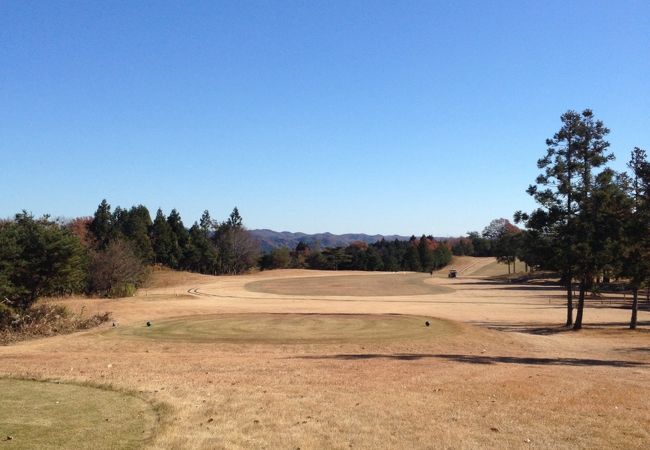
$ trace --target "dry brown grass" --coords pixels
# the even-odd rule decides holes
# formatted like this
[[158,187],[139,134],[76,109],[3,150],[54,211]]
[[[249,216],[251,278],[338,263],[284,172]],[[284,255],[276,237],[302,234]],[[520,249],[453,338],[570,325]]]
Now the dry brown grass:
[[249,291],[256,292],[303,296],[307,295],[328,296],[358,296],[362,297],[377,296],[395,296],[430,295],[453,292],[451,288],[445,286],[427,284],[423,282],[429,275],[417,273],[386,273],[379,275],[366,274],[358,275],[349,275],[341,274],[335,277],[321,277],[274,279],[263,280],[249,283],[245,286]]
[[[493,448],[646,448],[650,438],[650,313],[641,311],[639,319],[645,331],[631,332],[623,330],[630,312],[615,307],[587,308],[584,321],[601,326],[578,333],[558,332],[564,316],[561,290],[546,287],[499,284],[468,278],[427,278],[422,282],[454,289],[438,295],[367,296],[291,295],[248,291],[248,282],[289,278],[337,277],[339,273],[283,270],[238,277],[207,277],[187,275],[187,284],[161,283],[142,292],[136,298],[116,300],[67,300],[73,308],[85,304],[89,310],[111,310],[120,327],[141,326],[146,320],[159,321],[187,315],[249,313],[402,314],[459,320],[459,334],[441,335],[438,339],[294,344],[193,342],[147,339],[112,332],[109,328],[37,340],[0,348],[0,372],[79,381],[87,380],[132,389],[170,405],[170,423],[151,444],[156,448]],[[488,327],[520,331],[495,331]]]

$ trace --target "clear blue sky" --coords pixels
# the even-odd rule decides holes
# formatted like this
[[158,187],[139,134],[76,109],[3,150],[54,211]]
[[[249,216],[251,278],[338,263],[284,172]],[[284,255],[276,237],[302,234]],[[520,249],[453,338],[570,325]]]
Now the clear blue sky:
[[206,209],[223,220],[237,204],[248,227],[280,230],[451,235],[482,229],[491,219],[534,207],[525,190],[537,174],[536,161],[545,151],[544,141],[560,127],[559,116],[568,109],[592,108],[612,131],[609,140],[618,159],[613,167],[622,169],[634,145],[650,150],[650,3],[646,1],[284,1],[174,2],[152,1],[0,1],[0,217],[8,217],[21,210],[71,217],[92,214],[103,197],[114,206],[146,205],[151,210],[177,208],[188,226]]

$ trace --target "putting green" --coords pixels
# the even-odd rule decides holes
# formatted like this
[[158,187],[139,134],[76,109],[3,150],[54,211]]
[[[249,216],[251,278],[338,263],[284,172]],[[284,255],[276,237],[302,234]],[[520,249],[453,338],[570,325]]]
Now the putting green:
[[24,449],[63,448],[131,449],[141,447],[152,435],[157,418],[152,405],[137,397],[119,392],[86,386],[0,378],[0,448]]
[[[292,344],[363,342],[425,339],[458,333],[458,326],[450,321],[415,316],[395,315],[321,314],[227,314],[223,315],[194,316],[184,317],[153,323],[151,327],[145,326],[127,327],[109,331],[110,333],[169,341],[200,342]],[[427,320],[430,326],[424,325]]]
[[287,278],[263,280],[249,283],[244,286],[248,291],[287,295],[349,296],[390,296],[413,295],[426,295],[448,293],[455,291],[450,287],[428,284],[423,281],[431,277],[427,274],[415,273],[397,273],[395,274],[351,275]]

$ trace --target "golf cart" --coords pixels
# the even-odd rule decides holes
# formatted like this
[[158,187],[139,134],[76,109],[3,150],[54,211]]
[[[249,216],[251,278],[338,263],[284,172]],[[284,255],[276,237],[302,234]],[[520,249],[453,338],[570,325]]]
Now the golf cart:
[[448,278],[456,278],[457,276],[457,270],[453,269],[451,269],[448,274]]

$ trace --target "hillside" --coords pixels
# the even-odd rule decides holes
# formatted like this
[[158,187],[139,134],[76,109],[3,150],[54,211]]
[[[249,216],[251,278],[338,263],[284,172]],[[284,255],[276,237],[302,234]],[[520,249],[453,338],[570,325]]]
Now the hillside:
[[387,235],[369,235],[361,233],[355,233],[336,235],[328,232],[313,234],[309,234],[298,232],[278,232],[266,229],[249,230],[255,238],[260,242],[261,249],[265,252],[275,248],[286,247],[292,249],[300,242],[310,245],[317,243],[323,248],[328,247],[333,247],[346,246],[355,241],[361,241],[369,244],[379,241],[383,238],[387,240],[408,240],[411,236]]

